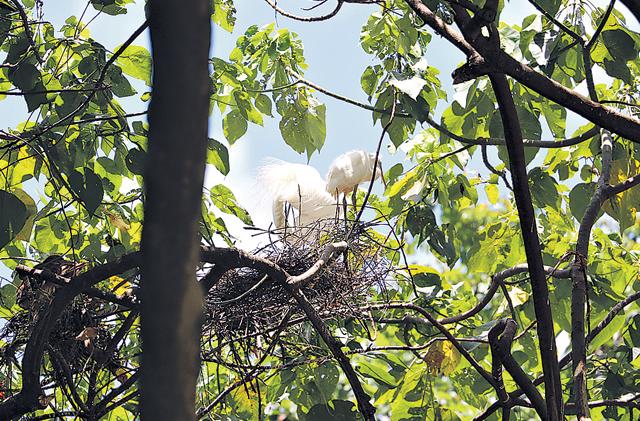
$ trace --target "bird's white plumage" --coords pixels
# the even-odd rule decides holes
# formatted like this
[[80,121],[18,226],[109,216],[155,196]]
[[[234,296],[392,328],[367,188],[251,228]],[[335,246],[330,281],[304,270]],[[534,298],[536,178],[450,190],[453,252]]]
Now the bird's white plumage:
[[270,160],[270,162],[264,165],[259,169],[258,176],[259,183],[266,188],[272,197],[272,209],[275,226],[279,229],[284,228],[286,222],[285,205],[289,204],[298,211],[295,226],[306,226],[318,220],[335,217],[336,211],[336,201],[326,190],[326,184],[317,170],[307,165],[290,163],[278,160]]
[[326,189],[331,195],[337,196],[342,193],[346,194],[356,189],[358,184],[370,181],[377,163],[376,178],[381,177],[382,173],[380,163],[376,162],[375,155],[362,150],[355,150],[343,154],[339,156],[332,162],[327,175]]

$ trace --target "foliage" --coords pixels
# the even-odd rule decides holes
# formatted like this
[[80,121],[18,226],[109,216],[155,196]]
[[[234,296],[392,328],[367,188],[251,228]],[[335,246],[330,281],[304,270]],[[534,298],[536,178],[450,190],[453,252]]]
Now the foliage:
[[[531,381],[543,375],[532,290],[526,269],[499,276],[528,262],[512,188],[505,134],[496,96],[486,74],[456,85],[452,99],[443,88],[443,75],[451,71],[430,66],[429,56],[442,53],[431,46],[435,31],[403,0],[387,0],[366,5],[373,12],[361,28],[360,45],[372,60],[359,77],[367,105],[332,94],[371,111],[374,123],[385,131],[398,162],[385,172],[389,184],[383,194],[368,197],[367,220],[390,221],[387,229],[369,228],[371,238],[383,243],[396,274],[382,287],[370,287],[366,309],[357,317],[325,318],[330,331],[339,341],[378,413],[396,420],[473,419],[495,402],[498,394],[468,359],[472,358],[489,373],[494,359],[487,340],[498,319],[514,318],[519,328],[510,353]],[[141,105],[151,99],[151,54],[127,38],[113,52],[91,37],[86,17],[71,16],[59,28],[43,19],[40,1],[0,1],[0,48],[5,59],[0,67],[0,100],[23,100],[29,114],[20,125],[0,131],[0,258],[7,269],[55,254],[95,267],[139,250],[145,194],[141,188],[149,128],[141,109],[125,109],[124,103]],[[587,332],[596,331],[587,347],[587,386],[593,419],[631,419],[639,394],[640,307],[635,299],[613,315],[611,309],[640,289],[640,227],[637,214],[640,190],[633,178],[640,172],[640,142],[608,128],[613,137],[610,167],[606,163],[606,132],[589,117],[577,124],[569,103],[559,103],[540,93],[539,86],[513,77],[508,79],[526,147],[530,193],[536,216],[538,236],[547,270],[555,333],[560,340],[572,332],[572,280],[556,275],[583,258],[588,279]],[[296,329],[255,334],[265,340],[253,350],[216,342],[217,356],[203,362],[197,391],[199,415],[227,419],[261,419],[257,413],[303,420],[358,420],[352,387],[326,344],[306,320],[297,320]],[[254,25],[241,32],[229,57],[211,57],[211,109],[220,111],[225,141],[208,139],[207,164],[225,176],[230,172],[229,151],[251,124],[262,126],[267,118],[276,118],[283,141],[296,152],[309,157],[322,149],[326,135],[326,107],[320,100],[330,87],[316,89],[303,77],[307,66],[302,41],[295,33],[274,23],[261,27]],[[524,16],[521,22],[505,22],[498,13],[494,29],[502,50],[540,75],[576,92],[594,82],[591,96],[637,124],[640,36],[623,10],[561,0],[546,0],[538,3],[545,12]],[[140,347],[134,310],[113,305],[114,312],[101,321],[110,338],[126,325],[126,339],[118,343],[125,371],[76,373],[75,383],[50,390],[37,416],[58,411],[87,415],[83,406],[109,398],[120,403],[107,411],[109,419],[130,419],[138,413],[136,393],[121,403],[111,395],[137,370]],[[220,183],[207,189],[202,205],[201,240],[206,247],[236,244],[224,221],[230,216],[250,226],[253,220],[228,187]],[[16,394],[22,387],[22,373],[9,356],[22,356],[23,342],[12,349],[6,334],[0,377],[3,399]],[[133,269],[97,283],[96,288],[121,300],[137,288],[137,271]],[[15,298],[22,280],[17,277],[2,284],[0,316],[7,322],[26,313]],[[223,30],[237,33],[233,0],[215,0],[211,21]],[[630,185],[597,203],[594,228],[585,223],[602,179],[609,170],[611,186]],[[424,1],[442,22],[454,23],[463,2]],[[93,10],[112,15],[126,14],[130,0],[90,1]],[[411,304],[438,318],[470,358],[419,312],[400,304]],[[564,401],[572,402],[573,372],[567,364],[561,372]],[[53,360],[43,360],[42,384],[57,382]],[[588,230],[589,254],[576,257],[579,229]],[[534,409],[515,406],[512,417],[534,418]],[[521,386],[505,371],[503,380],[509,393]],[[79,403],[72,390],[91,397],[92,401]],[[470,10],[478,10],[490,2],[472,0]],[[542,141],[550,135],[556,143]]]

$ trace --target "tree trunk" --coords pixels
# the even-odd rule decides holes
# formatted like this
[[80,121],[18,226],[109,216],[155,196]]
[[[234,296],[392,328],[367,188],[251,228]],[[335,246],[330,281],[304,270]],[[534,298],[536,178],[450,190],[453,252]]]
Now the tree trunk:
[[182,420],[195,419],[195,391],[199,365],[199,346],[202,293],[196,281],[196,267],[198,260],[198,246],[197,233],[200,214],[208,129],[209,84],[208,59],[210,40],[210,2],[205,0],[167,1],[150,0],[149,14],[153,61],[153,93],[149,111],[149,144],[145,173],[146,202],[142,246],[143,255],[141,316],[143,345],[141,387],[141,415],[144,420]]

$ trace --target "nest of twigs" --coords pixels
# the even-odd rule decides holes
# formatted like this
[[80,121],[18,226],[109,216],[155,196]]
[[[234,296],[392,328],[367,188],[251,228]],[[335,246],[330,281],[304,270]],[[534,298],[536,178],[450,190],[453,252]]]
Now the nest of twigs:
[[[49,336],[46,349],[47,353],[52,353],[65,360],[64,363],[72,374],[81,372],[86,368],[88,360],[98,354],[107,347],[112,337],[110,331],[101,324],[111,309],[111,305],[95,298],[79,295],[72,302],[63,312],[53,327]],[[33,332],[37,321],[36,315],[49,306],[52,296],[50,291],[39,291],[35,288],[24,293],[29,297],[22,302],[23,309],[8,320],[0,333],[0,339],[14,349],[26,343]],[[103,363],[110,363],[115,356]]]
[[[342,319],[361,316],[364,312],[359,309],[371,295],[372,289],[382,290],[393,266],[385,255],[387,250],[376,240],[371,224],[360,224],[354,229],[345,226],[343,221],[332,222],[321,221],[302,229],[283,231],[273,235],[270,231],[268,244],[254,251],[254,255],[270,260],[293,276],[302,274],[316,263],[328,245],[347,239],[348,249],[338,254],[321,269],[301,290],[318,314],[324,319]],[[305,315],[282,283],[267,276],[256,270],[245,268],[227,272],[210,292],[206,300],[203,355],[219,361],[223,359],[220,346],[230,343],[249,354],[263,344],[260,338],[287,327],[286,322],[304,319]]]
[[[371,296],[372,291],[383,291],[392,266],[378,228],[371,223],[347,224],[343,221],[319,221],[310,226],[281,232],[267,231],[260,232],[267,240],[265,245],[255,250],[251,254],[274,263],[291,276],[303,274],[317,262],[329,245],[347,241],[347,250],[337,252],[299,289],[321,319],[343,320],[349,318],[362,318],[365,313],[361,308]],[[289,339],[278,348],[294,351],[306,346],[311,338],[307,317],[281,279],[276,280],[251,267],[227,271],[209,291],[205,305],[202,336],[202,357],[208,361],[246,366],[254,355],[264,355],[274,352],[266,343],[275,343],[273,338],[285,333]],[[124,310],[117,303],[80,293],[65,309],[52,328],[44,352],[48,354],[53,368],[50,380],[58,384],[60,372],[77,378],[93,371],[105,369],[118,378],[132,356],[119,333]],[[38,314],[45,313],[57,288],[34,276],[27,278],[17,295],[19,305],[24,309],[9,319],[0,332],[0,338],[5,344],[0,355],[1,377],[11,377],[11,366],[17,363],[17,356],[35,330]],[[57,267],[47,267],[40,263],[40,267],[70,278],[79,272],[64,273]],[[106,293],[111,289],[107,284],[95,285]],[[201,274],[207,273],[206,266]]]

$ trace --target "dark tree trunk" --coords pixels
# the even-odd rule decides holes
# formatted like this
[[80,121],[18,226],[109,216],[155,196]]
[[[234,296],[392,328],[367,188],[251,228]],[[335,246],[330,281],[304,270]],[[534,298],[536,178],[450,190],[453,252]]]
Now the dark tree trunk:
[[146,201],[142,246],[143,255],[141,316],[143,348],[141,386],[141,413],[144,420],[182,420],[195,419],[195,391],[199,365],[199,342],[202,294],[195,275],[198,256],[197,228],[200,214],[207,139],[209,90],[208,57],[210,41],[210,2],[206,0],[166,1],[150,0],[149,15],[154,70],[152,99],[149,111],[149,145],[145,176]]

